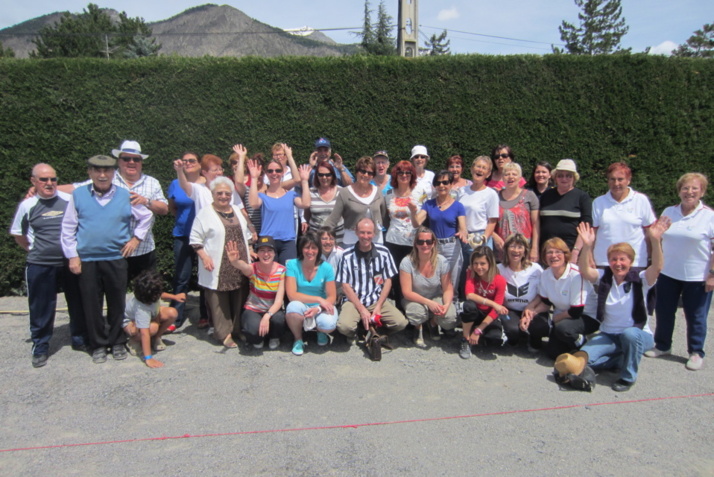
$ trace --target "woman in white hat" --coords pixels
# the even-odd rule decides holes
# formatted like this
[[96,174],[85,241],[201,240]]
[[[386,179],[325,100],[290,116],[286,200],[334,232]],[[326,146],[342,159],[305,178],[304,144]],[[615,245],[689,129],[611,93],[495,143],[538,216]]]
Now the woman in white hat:
[[592,225],[592,200],[588,194],[574,185],[580,179],[575,162],[571,159],[560,160],[553,172],[555,179],[556,187],[547,191],[541,196],[540,207],[540,241],[543,243],[553,237],[561,238],[572,251],[571,262],[577,262],[581,245],[578,235],[577,227],[580,222],[585,222]]

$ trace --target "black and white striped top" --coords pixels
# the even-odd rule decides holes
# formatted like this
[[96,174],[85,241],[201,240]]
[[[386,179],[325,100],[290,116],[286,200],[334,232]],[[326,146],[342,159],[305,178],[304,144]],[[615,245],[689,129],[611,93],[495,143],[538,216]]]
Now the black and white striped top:
[[368,308],[378,301],[383,289],[384,282],[388,279],[393,278],[398,272],[394,260],[386,247],[379,244],[373,243],[370,252],[361,252],[356,244],[345,251],[338,267],[336,281],[350,285],[363,305]]

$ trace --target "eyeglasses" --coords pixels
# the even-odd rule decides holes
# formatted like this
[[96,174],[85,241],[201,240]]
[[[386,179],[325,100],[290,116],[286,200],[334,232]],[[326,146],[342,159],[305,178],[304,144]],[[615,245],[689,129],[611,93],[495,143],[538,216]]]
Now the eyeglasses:
[[283,169],[281,168],[277,169],[267,169],[267,171],[266,172],[270,174],[271,173],[282,173],[283,171]]
[[373,171],[361,169],[358,169],[356,172],[366,175],[370,176],[374,176],[375,174],[375,172]]
[[397,174],[399,176],[410,176],[413,174],[409,171],[398,171]]
[[448,185],[452,182],[448,180],[437,180],[436,182],[435,180],[435,185],[438,186],[444,185]]
[[548,250],[547,252],[546,250],[546,255],[564,255],[564,252],[561,250]]
[[125,162],[128,162],[141,163],[143,159],[140,157],[133,157],[121,156],[120,159]]
[[56,177],[37,177],[36,179],[41,182],[49,182],[56,183],[58,182],[58,178]]
[[325,178],[332,177],[332,173],[317,173],[317,176],[320,178]]
[[432,239],[422,240],[424,239],[417,239],[416,242],[417,245],[432,245],[434,244],[434,240]]
[[220,197],[221,196],[228,196],[228,197],[232,196],[232,192],[228,191],[219,191],[215,192],[215,195]]
[[194,164],[195,164],[199,161],[196,159],[191,158],[189,159],[183,159],[181,160],[185,163]]
[[506,154],[502,153],[496,155],[496,158],[503,158],[505,159],[510,157],[510,154]]
[[221,168],[213,168],[208,170],[209,173],[219,174],[220,172],[221,174],[223,173],[223,169]]

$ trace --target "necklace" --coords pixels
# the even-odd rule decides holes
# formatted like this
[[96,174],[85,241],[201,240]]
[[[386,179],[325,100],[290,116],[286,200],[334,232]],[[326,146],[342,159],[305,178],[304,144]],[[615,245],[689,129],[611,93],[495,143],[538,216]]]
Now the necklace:
[[449,195],[440,203],[439,199],[437,196],[436,202],[440,210],[444,210],[448,208],[453,202],[453,198]]
[[214,208],[214,209],[218,215],[228,222],[232,224],[234,216],[234,212],[232,210],[229,212],[222,212]]

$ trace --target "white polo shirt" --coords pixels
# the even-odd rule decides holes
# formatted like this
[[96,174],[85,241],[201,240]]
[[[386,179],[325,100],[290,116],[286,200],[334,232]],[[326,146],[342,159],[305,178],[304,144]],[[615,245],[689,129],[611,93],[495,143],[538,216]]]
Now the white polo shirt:
[[[633,306],[633,288],[631,284],[623,281],[621,285],[617,285],[613,277],[613,283],[605,303],[605,307],[603,320],[600,326],[600,331],[612,334],[621,334],[628,328],[635,326],[634,320],[632,316]],[[646,297],[649,290],[654,284],[648,284],[645,276],[646,272],[642,271],[638,274],[642,281],[643,289],[643,295],[646,305]],[[649,324],[650,315],[648,314],[647,321],[643,327],[643,331],[652,334]],[[598,285],[605,271],[600,268],[599,272]]]
[[593,201],[592,208],[593,227],[597,228],[595,247],[593,251],[596,265],[601,266],[608,266],[607,249],[614,244],[624,242],[629,243],[635,251],[635,260],[631,266],[636,267],[647,267],[647,247],[643,228],[649,227],[657,220],[649,200],[645,195],[630,189],[627,195],[621,202],[617,202],[612,196],[610,192],[598,197]]
[[584,306],[584,313],[592,318],[596,318],[597,301],[592,284],[582,277],[577,266],[568,262],[565,271],[561,277],[556,279],[553,274],[552,269],[548,268],[541,275],[538,289],[538,293],[541,297],[549,300],[553,305],[554,309],[553,314],[556,315],[563,312],[567,312],[571,306]]
[[459,189],[458,199],[464,206],[466,213],[466,220],[467,230],[471,233],[481,231],[486,229],[489,219],[493,218],[498,219],[499,215],[499,200],[498,193],[493,189],[487,186],[484,190],[474,191],[470,186]]
[[708,275],[711,248],[714,241],[714,211],[700,201],[699,205],[687,216],[682,215],[681,204],[666,208],[662,214],[670,218],[672,222],[670,227],[663,235],[662,244],[664,256],[664,264],[662,273],[671,278],[684,281],[699,282],[705,281]]
[[497,265],[499,273],[506,279],[507,285],[504,300],[504,306],[511,310],[521,311],[524,310],[528,303],[534,299],[538,293],[538,287],[543,269],[539,264],[533,263],[527,269],[515,272],[510,268],[502,264]]

